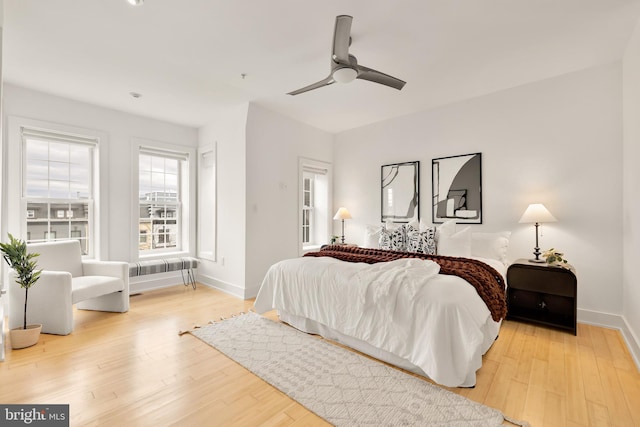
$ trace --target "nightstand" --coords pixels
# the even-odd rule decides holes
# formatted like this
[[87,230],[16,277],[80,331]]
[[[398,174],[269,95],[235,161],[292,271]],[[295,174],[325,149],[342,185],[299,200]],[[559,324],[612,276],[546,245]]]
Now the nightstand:
[[508,319],[522,320],[559,328],[569,331],[576,335],[577,299],[577,280],[574,268],[567,263],[562,267],[549,265],[545,263],[536,263],[523,259],[519,259],[509,266],[507,273],[507,287]]

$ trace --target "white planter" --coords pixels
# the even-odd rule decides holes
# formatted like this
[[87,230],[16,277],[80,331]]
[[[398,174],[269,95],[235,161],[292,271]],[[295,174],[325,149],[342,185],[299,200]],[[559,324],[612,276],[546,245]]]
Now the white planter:
[[42,327],[40,323],[35,325],[27,325],[27,329],[20,328],[12,329],[10,331],[10,338],[12,349],[17,349],[26,348],[34,345],[38,342]]

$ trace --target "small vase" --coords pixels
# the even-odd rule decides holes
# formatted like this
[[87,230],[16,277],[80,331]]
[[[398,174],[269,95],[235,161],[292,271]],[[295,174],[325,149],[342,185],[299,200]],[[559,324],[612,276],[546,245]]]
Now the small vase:
[[38,342],[42,327],[42,324],[37,324],[33,325],[27,325],[27,329],[20,328],[12,329],[10,331],[10,337],[12,349],[20,349],[29,347],[34,345]]

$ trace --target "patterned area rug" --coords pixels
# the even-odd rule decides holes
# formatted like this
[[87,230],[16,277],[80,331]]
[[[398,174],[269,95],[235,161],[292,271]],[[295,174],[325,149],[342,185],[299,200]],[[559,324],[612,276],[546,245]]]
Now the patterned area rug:
[[[191,331],[192,334],[223,353],[329,422],[337,426],[495,426],[502,425],[506,419],[501,412],[470,400],[378,362],[320,339],[315,338],[286,325],[251,312]],[[516,421],[508,419],[512,423],[524,425]]]

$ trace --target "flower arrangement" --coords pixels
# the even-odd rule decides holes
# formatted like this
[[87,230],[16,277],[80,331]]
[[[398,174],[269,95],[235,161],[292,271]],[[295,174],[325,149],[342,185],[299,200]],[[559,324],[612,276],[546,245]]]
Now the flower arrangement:
[[561,266],[569,262],[564,258],[564,253],[558,251],[552,248],[543,252],[543,256],[548,264]]

